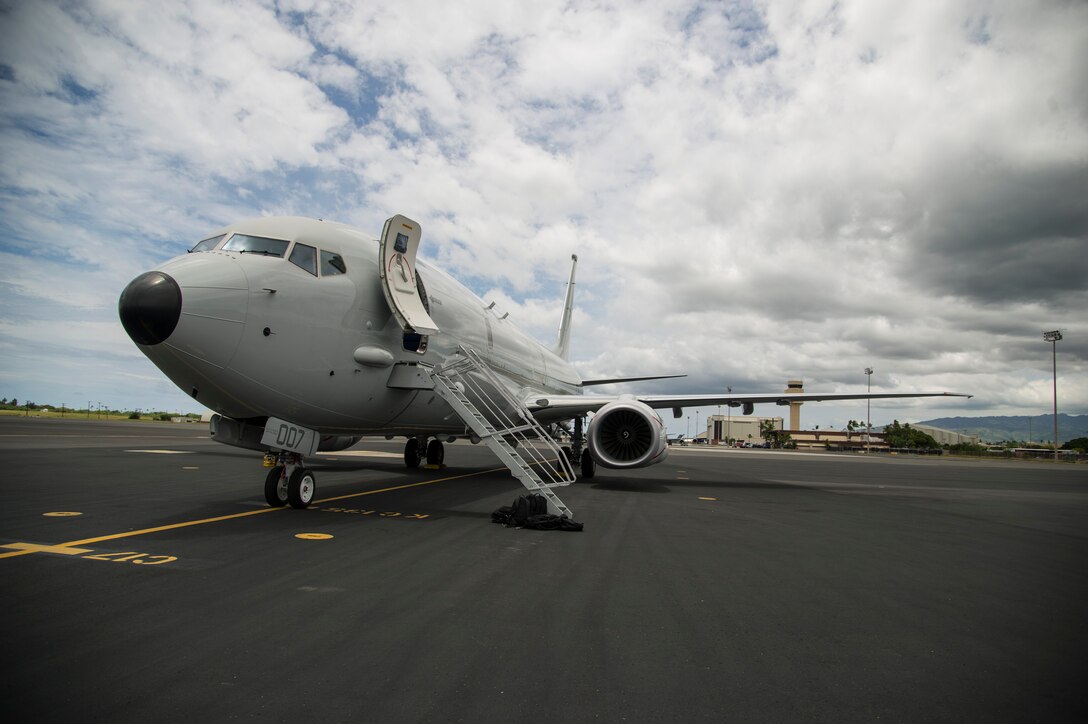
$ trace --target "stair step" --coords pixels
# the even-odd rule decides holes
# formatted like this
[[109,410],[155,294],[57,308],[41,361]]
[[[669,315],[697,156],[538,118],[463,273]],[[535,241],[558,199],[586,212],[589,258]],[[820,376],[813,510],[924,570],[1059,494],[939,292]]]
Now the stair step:
[[[526,489],[544,495],[549,502],[549,511],[570,516],[570,511],[552,490],[574,482],[573,470],[558,446],[537,423],[530,410],[519,400],[508,393],[499,379],[473,350],[461,346],[460,351],[464,358],[449,365],[429,370],[437,392],[454,410],[466,425],[491,448]],[[467,394],[458,387],[460,381],[489,409],[490,417],[478,408]],[[547,477],[557,479],[546,482],[536,470],[536,466],[547,466]],[[477,381],[485,378],[498,397],[491,395]],[[518,442],[517,447],[506,440],[507,436]],[[561,460],[558,471],[554,467],[555,458]],[[505,414],[512,409],[516,414],[512,417]],[[475,378],[467,377],[472,372],[476,373]]]

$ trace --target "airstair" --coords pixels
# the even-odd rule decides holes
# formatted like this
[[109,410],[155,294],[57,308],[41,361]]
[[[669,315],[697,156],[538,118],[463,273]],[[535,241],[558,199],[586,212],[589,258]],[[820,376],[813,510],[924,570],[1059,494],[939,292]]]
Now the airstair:
[[524,403],[511,394],[498,377],[473,349],[460,346],[458,351],[450,360],[430,370],[436,391],[459,415],[471,431],[493,451],[528,491],[544,496],[550,514],[571,516],[571,511],[554,492],[554,488],[572,484],[576,478],[570,461],[549,434],[540,426]]

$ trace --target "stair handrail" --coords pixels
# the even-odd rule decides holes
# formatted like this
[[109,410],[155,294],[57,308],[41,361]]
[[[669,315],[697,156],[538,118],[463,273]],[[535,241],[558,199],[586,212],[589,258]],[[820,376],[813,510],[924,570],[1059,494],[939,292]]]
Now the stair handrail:
[[[460,383],[464,389],[462,393],[471,392],[474,403],[495,431],[490,434],[512,441],[519,454],[547,487],[556,487],[572,484],[576,478],[571,462],[523,402],[514,395],[478,353],[470,347],[459,345],[456,354],[460,359],[448,360],[437,366],[433,371],[454,383]],[[486,386],[472,376],[474,371],[487,382]],[[488,387],[498,393],[499,401],[488,393]],[[544,445],[542,451],[537,443]],[[511,416],[511,410],[517,417]]]

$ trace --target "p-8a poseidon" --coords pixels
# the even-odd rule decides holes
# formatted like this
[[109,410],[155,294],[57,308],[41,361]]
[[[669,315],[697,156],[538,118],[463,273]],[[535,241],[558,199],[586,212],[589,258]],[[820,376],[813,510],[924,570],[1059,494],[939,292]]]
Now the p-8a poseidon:
[[[545,496],[552,514],[570,514],[553,489],[574,481],[575,469],[592,478],[597,466],[622,469],[655,465],[667,457],[666,428],[656,410],[722,404],[752,412],[755,403],[933,396],[952,393],[631,395],[609,396],[584,394],[592,385],[648,379],[583,380],[568,360],[577,256],[573,260],[557,344],[552,349],[537,342],[447,274],[417,258],[421,225],[399,214],[386,222],[379,241],[344,224],[294,217],[263,218],[230,225],[199,242],[189,252],[133,279],[119,298],[119,314],[125,330],[142,351],[175,385],[214,412],[210,435],[218,442],[264,452],[271,467],[263,486],[269,505],[305,508],[314,499],[315,477],[305,461],[319,451],[345,450],[365,435],[405,436],[404,460],[409,467],[442,464],[445,443],[460,438],[487,443],[526,487]],[[571,444],[561,449],[553,441],[564,430]]]

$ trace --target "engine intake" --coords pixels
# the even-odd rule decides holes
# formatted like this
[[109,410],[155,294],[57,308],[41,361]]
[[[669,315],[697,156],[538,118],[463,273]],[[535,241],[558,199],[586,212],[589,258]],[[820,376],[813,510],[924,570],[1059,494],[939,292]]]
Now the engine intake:
[[668,452],[665,427],[659,415],[647,405],[632,398],[619,400],[609,403],[600,409],[590,422],[587,432],[588,449],[598,464],[610,468],[632,468],[643,467],[659,463],[666,459]]

